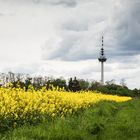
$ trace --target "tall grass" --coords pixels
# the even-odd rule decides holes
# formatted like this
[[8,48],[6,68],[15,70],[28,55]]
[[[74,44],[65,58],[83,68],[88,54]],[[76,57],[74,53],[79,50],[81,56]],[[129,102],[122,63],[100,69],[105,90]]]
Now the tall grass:
[[140,138],[140,102],[137,98],[127,102],[122,103],[110,102],[105,101],[99,103],[93,107],[77,113],[78,114],[68,116],[65,118],[57,118],[51,119],[36,126],[23,126],[12,131],[7,132],[4,134],[0,134],[0,140],[139,140]]

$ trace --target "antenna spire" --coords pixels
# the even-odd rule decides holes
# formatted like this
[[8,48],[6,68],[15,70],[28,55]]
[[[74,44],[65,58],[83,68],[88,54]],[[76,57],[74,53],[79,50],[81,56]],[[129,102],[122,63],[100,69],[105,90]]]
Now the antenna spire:
[[104,45],[104,37],[102,35],[102,48]]

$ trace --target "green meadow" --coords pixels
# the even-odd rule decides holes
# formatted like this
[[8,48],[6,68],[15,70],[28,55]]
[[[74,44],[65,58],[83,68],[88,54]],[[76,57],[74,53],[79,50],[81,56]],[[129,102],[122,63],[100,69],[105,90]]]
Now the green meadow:
[[47,121],[42,122],[38,125],[30,126],[32,125],[26,125],[19,127],[15,129],[0,133],[0,140],[139,140],[140,138],[140,100],[138,99],[133,99],[131,100],[126,102],[120,103],[104,101],[97,104],[83,111],[77,112],[77,114],[73,115],[67,116],[64,118],[51,118]]

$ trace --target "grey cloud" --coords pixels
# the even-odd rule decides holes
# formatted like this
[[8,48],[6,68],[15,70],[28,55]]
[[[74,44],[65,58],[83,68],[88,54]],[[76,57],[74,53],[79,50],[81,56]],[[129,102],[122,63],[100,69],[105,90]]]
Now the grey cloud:
[[140,13],[140,2],[139,2],[136,0],[132,1],[128,0],[124,0],[126,1],[120,2],[122,7],[124,8],[122,9],[123,8],[118,9],[118,10],[116,14],[114,14],[114,19],[113,17],[112,21],[115,25],[114,28],[111,29],[114,30],[116,39],[117,39],[117,44],[114,44],[114,45],[117,49],[118,53],[119,51],[120,53],[116,55],[125,56],[127,56],[140,54]]
[[[77,0],[73,8],[68,8],[69,4],[68,4],[61,0],[56,3],[50,0],[48,3],[42,2],[39,3],[36,1],[39,5],[32,4],[28,6],[26,4],[21,6],[15,4],[16,9],[20,8],[22,13],[17,14],[17,10],[15,10],[17,16],[13,17],[0,18],[5,21],[2,23],[8,23],[5,29],[1,32],[2,34],[6,31],[12,29],[12,23],[15,23],[15,36],[21,29],[21,34],[24,29],[27,34],[31,32],[33,37],[38,34],[37,38],[33,38],[31,45],[32,47],[31,51],[35,52],[35,44],[40,45],[46,38],[46,42],[42,49],[43,57],[42,61],[37,63],[28,65],[22,64],[21,60],[17,60],[20,64],[14,66],[15,61],[11,65],[11,59],[7,54],[8,60],[8,65],[6,68],[4,65],[5,61],[1,59],[1,70],[6,71],[21,72],[34,73],[57,76],[61,75],[65,77],[69,76],[77,76],[90,79],[91,78],[95,78],[96,80],[100,80],[100,64],[97,59],[99,54],[99,50],[101,46],[101,37],[104,32],[104,38],[106,54],[108,60],[105,66],[105,79],[108,80],[115,79],[119,79],[126,78],[126,81],[131,78],[131,81],[129,81],[129,85],[135,87],[139,87],[139,79],[138,79],[140,71],[139,67],[140,63],[140,57],[134,55],[139,54],[139,39],[140,35],[139,28],[140,19],[138,13],[139,15],[139,2],[134,0],[133,1],[123,0],[107,0],[108,1],[100,0],[93,0],[89,3],[86,3],[90,0]],[[27,46],[28,40],[20,40],[18,39],[14,40],[5,35],[6,37],[6,41],[10,44],[14,41],[23,41],[22,46]],[[114,9],[112,13],[110,9],[113,3],[117,3],[118,1],[121,3]],[[26,19],[22,20],[24,28],[18,26],[21,22],[13,22],[17,17],[17,21],[24,18]],[[26,22],[30,21],[35,17],[37,22],[33,22],[33,24],[26,24]],[[51,23],[50,31],[46,28],[47,22]],[[29,30],[34,23],[38,25],[33,28],[35,32]],[[5,13],[14,9],[13,6],[6,11],[4,6],[4,13]],[[27,2],[27,0],[14,0],[12,1],[20,1]],[[62,60],[64,61],[56,61],[56,59]],[[3,48],[7,46],[2,44]],[[85,5],[82,1],[86,1]],[[42,31],[46,31],[46,35]],[[109,6],[109,1],[112,3]],[[12,2],[10,2],[9,7],[10,7]],[[24,49],[31,50],[25,47]],[[137,60],[132,58],[137,57]],[[31,60],[36,62],[36,59]],[[16,54],[19,52],[15,50]],[[35,58],[40,59],[35,56],[33,55]],[[46,24],[42,24],[44,21]],[[17,48],[19,47],[17,42]],[[12,56],[16,58],[16,55]],[[33,57],[31,55],[29,59]],[[48,64],[48,60],[51,60]],[[47,3],[49,6],[46,7]],[[42,7],[41,3],[44,5]],[[39,30],[41,34],[38,33]],[[29,36],[29,41],[31,39]],[[38,50],[38,55],[40,53]],[[80,61],[83,60],[83,63]],[[7,1],[9,0],[2,0]],[[62,5],[63,7],[59,6]],[[22,33],[21,36],[22,39]]]
[[7,66],[2,69],[3,72],[7,72],[11,71],[15,73],[25,73],[26,71],[27,74],[31,74],[36,72],[37,70],[38,72],[39,66],[38,64],[29,64],[31,65],[27,64],[21,64],[23,65],[20,64],[16,65],[18,64],[11,66]]
[[51,45],[47,41],[43,48],[43,59],[57,59],[69,61],[74,61],[92,59],[97,59],[99,51],[101,44],[101,37],[104,31],[105,33],[105,43],[106,55],[112,59],[118,60],[118,57],[122,61],[126,62],[129,56],[134,56],[140,54],[140,14],[139,16],[140,10],[140,2],[137,0],[132,1],[128,0],[120,1],[108,0],[108,2],[114,2],[114,6],[112,3],[111,7],[114,7],[113,11],[112,11],[106,12],[107,8],[111,8],[104,4],[99,11],[99,7],[103,1],[94,1],[94,2],[98,3],[96,6],[92,3],[88,3],[82,7],[77,7],[76,10],[71,10],[71,15],[61,22],[59,22],[60,32],[61,33],[57,35],[61,38],[61,42],[56,42],[56,38],[52,41],[57,43],[54,44],[57,46]]
[[[79,3],[86,1],[84,0],[79,0],[81,1],[77,0],[5,0],[7,1],[0,0],[4,2],[19,3],[26,3],[30,4],[28,3],[40,4],[44,4],[57,5],[61,5],[69,7],[74,7]],[[92,1],[90,0],[85,0],[88,1]]]
[[9,16],[15,16],[17,14],[13,13],[0,13],[0,17]]
[[[47,60],[48,59],[58,59],[68,61],[77,61],[81,60],[94,59],[98,57],[98,52],[100,48],[101,44],[102,28],[104,28],[104,19],[105,21],[104,10],[102,13],[99,9],[99,12],[93,12],[97,5],[93,5],[93,7],[89,4],[86,5],[82,7],[79,6],[79,7],[73,10],[71,10],[70,14],[71,14],[68,18],[66,14],[64,17],[65,21],[59,21],[58,24],[60,25],[58,31],[58,37],[54,37],[54,38],[47,41],[42,49],[43,55],[43,59]],[[57,38],[60,38],[61,41],[58,41]]]
[[76,6],[78,1],[76,0],[49,0],[47,1],[51,4],[58,5],[64,5],[69,7],[73,7]]
[[62,25],[62,27],[64,30],[71,31],[79,32],[84,31],[88,31],[88,27],[89,29],[87,21],[86,23],[79,21],[76,22],[71,20],[67,22]]
[[62,5],[70,7],[73,7],[77,5],[77,0],[32,0],[33,2],[37,4],[41,3],[55,5]]
[[0,12],[0,16],[5,16],[3,15],[5,14]]
[[[46,42],[46,43],[43,48],[43,58],[46,59],[58,59],[68,61],[74,61],[83,60],[92,59],[97,57],[97,55],[92,55],[97,53],[96,49],[91,46],[94,46],[92,43],[92,42],[88,44],[88,47],[86,43],[87,41],[88,40],[84,38],[85,36],[77,34],[75,34],[69,35],[65,34],[62,36],[62,40],[60,42],[55,38],[50,42]],[[56,44],[55,42],[56,40]],[[53,48],[55,49],[52,49]]]

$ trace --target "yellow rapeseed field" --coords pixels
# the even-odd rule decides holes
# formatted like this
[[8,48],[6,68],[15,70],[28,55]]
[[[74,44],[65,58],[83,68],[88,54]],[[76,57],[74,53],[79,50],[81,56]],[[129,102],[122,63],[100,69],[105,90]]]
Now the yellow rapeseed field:
[[34,121],[40,118],[42,119],[48,116],[54,117],[55,116],[59,116],[63,117],[67,114],[71,114],[81,109],[85,109],[103,100],[120,102],[124,102],[132,99],[130,98],[132,97],[122,97],[111,95],[107,95],[99,93],[93,92],[79,92],[77,93],[69,92],[61,90],[62,91],[54,90],[45,90],[47,89],[43,88],[40,90],[36,91],[32,88],[30,88],[26,93],[24,89],[17,88],[0,88],[0,119],[4,119],[3,120],[11,119],[15,126],[15,123],[21,121],[19,122],[25,123],[29,121]]

